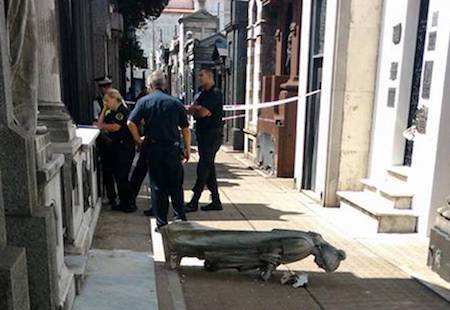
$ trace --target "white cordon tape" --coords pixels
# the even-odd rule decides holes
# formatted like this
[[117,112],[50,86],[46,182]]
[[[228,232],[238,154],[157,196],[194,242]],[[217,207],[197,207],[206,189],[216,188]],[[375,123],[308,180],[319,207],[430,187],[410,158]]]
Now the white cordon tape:
[[238,115],[223,117],[222,120],[225,121],[241,118],[243,118],[247,115],[243,114]]
[[317,94],[321,92],[320,88],[317,90],[313,91],[303,95],[275,101],[259,103],[257,104],[250,104],[228,105],[224,105],[223,109],[225,112],[232,111],[243,111],[256,109],[260,109],[272,107],[284,104],[298,101],[300,98],[312,96]]

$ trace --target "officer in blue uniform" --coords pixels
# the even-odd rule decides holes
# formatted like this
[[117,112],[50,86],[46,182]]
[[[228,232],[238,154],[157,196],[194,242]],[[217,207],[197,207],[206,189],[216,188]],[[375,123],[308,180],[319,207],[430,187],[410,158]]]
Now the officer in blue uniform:
[[[164,93],[165,79],[161,71],[155,71],[150,77],[149,85],[152,93],[140,99],[137,103],[129,118],[128,125],[136,144],[141,145],[143,144],[139,130],[140,123],[144,120],[145,146],[150,179],[156,201],[152,202],[158,228],[168,224],[167,215],[169,207],[169,197],[171,198],[175,219],[185,221],[183,185],[184,175],[182,161],[188,161],[190,157],[191,136],[186,111],[184,107],[179,100]],[[184,150],[180,140],[180,128],[183,139]]]
[[112,164],[112,172],[117,185],[120,202],[118,206],[112,206],[112,209],[129,213],[137,210],[135,205],[131,186],[129,180],[129,175],[135,152],[135,148],[131,134],[127,126],[127,119],[129,115],[129,110],[124,101],[119,91],[115,89],[109,89],[104,96],[104,106],[98,120],[98,128],[102,130],[107,131],[110,138],[112,140],[110,150],[113,159]]
[[197,179],[193,191],[193,195],[191,200],[186,206],[185,212],[196,212],[198,209],[198,203],[205,186],[210,190],[212,199],[211,203],[201,208],[204,211],[219,211],[223,209],[220,199],[216,174],[215,161],[216,155],[223,141],[223,98],[222,94],[215,84],[213,72],[209,69],[205,68],[200,71],[198,79],[200,84],[201,92],[196,95],[194,104],[189,106],[188,113],[194,116],[196,121],[195,128],[198,144],[199,161],[197,167]]

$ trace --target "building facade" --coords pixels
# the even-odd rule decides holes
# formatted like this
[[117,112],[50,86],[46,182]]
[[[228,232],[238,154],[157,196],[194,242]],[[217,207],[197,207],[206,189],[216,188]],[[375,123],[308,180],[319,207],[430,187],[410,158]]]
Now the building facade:
[[201,40],[191,38],[186,42],[185,49],[185,53],[186,57],[184,61],[185,69],[184,83],[185,87],[185,101],[189,103],[193,102],[194,98],[199,86],[197,80],[198,74],[202,68],[210,68],[214,70],[216,82],[220,88],[221,80],[222,82],[220,67],[216,68],[216,62],[214,58],[214,55],[217,50],[226,48],[226,41],[225,36],[219,33],[217,33]]
[[[301,13],[301,1],[264,1],[264,10],[268,10],[274,15],[275,39],[275,60],[269,74],[262,75],[262,102],[267,102],[286,99],[297,96],[298,92],[298,81]],[[260,167],[270,173],[279,177],[294,177],[294,169],[296,126],[297,103],[294,102],[274,107],[262,109],[258,112],[257,163]]]
[[[246,83],[246,97],[245,102],[250,105],[262,102],[262,76],[271,75],[273,70],[275,59],[275,17],[272,10],[265,10],[263,6],[263,1],[257,0],[250,0],[248,6],[247,62]],[[258,157],[258,143],[257,139],[258,131],[258,113],[257,109],[251,109],[246,111],[244,134],[244,151],[248,157],[256,162]]]
[[374,96],[380,26],[380,14],[382,7],[382,1],[374,1],[369,5],[351,1],[338,2],[322,0],[303,1],[301,31],[298,102],[295,173],[297,187],[310,192],[326,206],[338,206],[337,191],[361,188],[359,180],[365,176],[367,169],[373,100]]
[[376,93],[370,154],[370,159],[367,176],[363,183],[366,188],[372,188],[378,196],[387,197],[393,207],[404,209],[417,219],[416,230],[427,234],[434,221],[437,208],[444,204],[449,192],[450,185],[448,157],[450,153],[446,138],[449,132],[448,123],[448,104],[445,103],[450,79],[449,70],[449,30],[448,5],[442,1],[422,0],[399,2],[384,0],[382,36],[379,58]]
[[[227,50],[227,58],[225,67],[226,73],[225,104],[229,105],[234,104],[245,104],[246,88],[247,52],[247,36],[248,14],[248,1],[234,0],[231,3],[231,22],[226,26]],[[227,116],[236,118],[225,121],[224,142],[235,150],[244,150],[244,118],[245,114],[241,111],[228,113]]]
[[[63,2],[48,0],[36,2],[32,1],[0,2],[0,83],[1,87],[0,100],[0,165],[2,186],[0,196],[0,252],[0,292],[0,309],[71,309],[76,295],[79,291],[84,275],[87,257],[101,207],[101,202],[95,141],[99,131],[95,129],[77,129],[62,96],[78,95],[74,68],[64,61],[62,54],[72,47],[61,33],[65,22]],[[62,83],[66,83],[65,77],[73,82],[74,89],[66,93]],[[6,16],[5,9],[17,13]],[[72,72],[74,76],[64,76],[63,72]],[[70,64],[76,63],[79,58],[73,58]],[[26,104],[22,102],[26,93]],[[22,71],[16,68],[28,68]],[[86,52],[83,48],[78,53]]]
[[63,99],[75,121],[79,124],[91,125],[93,118],[92,103],[97,94],[96,81],[105,77],[111,77],[114,87],[120,89],[124,81],[119,54],[120,40],[123,30],[123,18],[117,11],[116,0],[95,0],[91,1],[85,0],[77,1],[65,0],[58,2],[58,9],[62,68]]
[[[351,212],[376,231],[386,233],[410,232],[429,233],[438,207],[445,204],[445,198],[449,195],[448,145],[445,141],[448,133],[445,99],[448,79],[449,28],[446,7],[441,1],[425,0],[396,1],[388,0],[372,1],[368,4],[357,1],[340,1],[313,0],[302,2],[297,123],[295,154],[295,180],[298,188],[310,194],[324,206],[333,207],[340,205],[344,212]],[[313,95],[306,95],[317,90]]]

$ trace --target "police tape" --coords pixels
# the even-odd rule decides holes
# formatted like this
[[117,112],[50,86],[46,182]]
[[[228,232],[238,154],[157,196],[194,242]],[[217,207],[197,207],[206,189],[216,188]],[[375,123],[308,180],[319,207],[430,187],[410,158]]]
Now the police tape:
[[226,121],[240,118],[243,118],[247,115],[243,114],[238,114],[240,115],[236,115],[224,117],[223,116],[222,121]]
[[228,105],[224,105],[223,109],[225,112],[236,111],[243,111],[273,107],[289,103],[298,101],[300,98],[304,98],[312,96],[317,94],[321,92],[321,89],[317,89],[319,90],[312,91],[308,93],[298,96],[280,100],[260,103],[254,104],[246,104]]

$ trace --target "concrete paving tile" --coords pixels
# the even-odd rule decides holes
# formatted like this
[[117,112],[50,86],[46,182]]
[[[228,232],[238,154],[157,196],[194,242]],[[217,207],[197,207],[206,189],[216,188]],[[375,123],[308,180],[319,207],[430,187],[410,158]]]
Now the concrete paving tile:
[[121,310],[125,309],[134,310],[158,310],[156,291],[154,267],[152,259],[147,253],[115,250],[91,250],[87,270],[87,279],[80,295],[75,301],[74,310]]
[[282,309],[313,310],[320,309],[307,291],[303,288],[295,289],[288,286],[281,286],[279,282],[279,274],[269,281],[265,282],[261,281],[256,273],[240,273],[232,271],[219,272],[215,273],[208,273],[198,268],[192,268],[188,269],[184,268],[180,273],[182,283],[187,307],[189,310],[220,309],[247,310],[267,310]]

